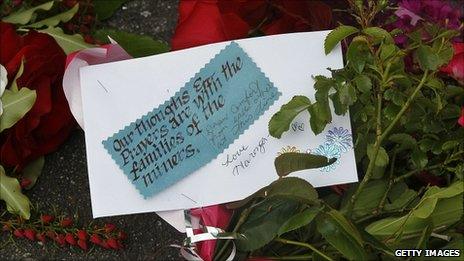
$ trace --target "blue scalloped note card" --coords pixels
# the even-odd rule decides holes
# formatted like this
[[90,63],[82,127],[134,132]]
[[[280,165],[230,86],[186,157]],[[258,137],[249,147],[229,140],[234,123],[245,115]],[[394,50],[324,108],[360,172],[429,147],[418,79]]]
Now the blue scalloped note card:
[[221,51],[167,101],[133,122],[102,142],[105,148],[130,181],[145,198],[155,195],[197,170],[214,159],[221,153],[244,132],[277,100],[281,93],[237,43],[232,42]]

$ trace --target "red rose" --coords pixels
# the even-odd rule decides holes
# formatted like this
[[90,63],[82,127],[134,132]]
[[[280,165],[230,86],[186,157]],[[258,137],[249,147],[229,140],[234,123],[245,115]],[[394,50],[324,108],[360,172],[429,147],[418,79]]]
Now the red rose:
[[320,1],[300,0],[200,0],[181,0],[179,4],[179,15],[177,27],[171,43],[172,49],[176,50],[211,43],[242,38],[259,33],[263,33],[269,35],[302,31],[326,29],[330,26],[332,16],[330,7]]
[[6,166],[21,168],[28,162],[53,151],[67,138],[70,132],[75,126],[75,122],[71,114],[62,89],[62,78],[64,70],[66,55],[53,38],[48,35],[32,31],[23,36],[18,35],[12,25],[5,23],[0,23],[0,64],[4,65],[8,72],[9,82],[13,80],[20,66],[22,57],[24,60],[24,71],[18,82],[18,87],[26,87],[36,91],[37,97],[35,103],[29,112],[11,128],[4,131],[0,134],[0,163]]
[[464,84],[464,43],[453,43],[454,53],[454,55],[452,59],[448,64],[447,66],[442,68],[441,71],[446,73],[450,76],[457,80],[459,83]]

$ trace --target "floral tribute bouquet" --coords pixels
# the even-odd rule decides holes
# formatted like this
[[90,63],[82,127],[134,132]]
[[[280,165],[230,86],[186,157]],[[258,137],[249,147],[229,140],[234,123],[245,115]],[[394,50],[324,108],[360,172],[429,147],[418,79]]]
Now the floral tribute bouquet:
[[[73,87],[69,80],[65,82],[71,86],[63,86],[63,78],[66,66],[84,49],[101,48],[108,50],[107,57],[97,57],[103,62],[119,59],[156,54],[168,50],[167,45],[148,37],[111,29],[99,28],[96,24],[110,17],[125,1],[75,0],[54,1],[26,0],[1,0],[0,5],[0,74],[1,78],[0,87],[0,199],[7,204],[0,206],[0,222],[2,229],[17,238],[25,238],[42,243],[50,240],[61,246],[75,246],[87,251],[89,243],[107,249],[120,249],[127,234],[110,224],[81,227],[72,216],[56,213],[42,213],[37,209],[31,209],[31,201],[22,191],[33,187],[40,174],[45,162],[44,155],[56,150],[78,126],[70,110],[63,87],[69,89]],[[119,43],[111,45],[108,36]],[[93,56],[94,64],[98,60]],[[126,51],[121,51],[120,44]]]
[[[199,260],[229,260],[233,255],[236,260],[350,260],[395,259],[396,249],[434,249],[438,256],[455,256],[463,251],[463,232],[464,116],[464,72],[462,8],[457,1],[414,0],[392,1],[366,1],[360,0],[334,1],[246,1],[234,0],[198,1],[180,1],[178,25],[172,41],[172,49],[179,49],[214,42],[254,36],[335,28],[327,37],[323,48],[328,55],[339,42],[343,46],[345,65],[343,69],[331,70],[331,77],[315,75],[315,98],[295,96],[272,117],[269,123],[269,133],[279,139],[297,115],[304,111],[309,112],[311,129],[316,134],[320,134],[332,119],[333,112],[338,115],[350,114],[353,128],[353,140],[360,179],[359,183],[316,190],[304,180],[286,176],[296,170],[320,167],[320,157],[305,153],[287,152],[276,158],[277,180],[242,201],[194,210],[206,226],[222,227],[234,239],[205,241],[189,246]],[[336,131],[329,137],[343,148],[344,133]],[[337,159],[329,159],[329,165]]]

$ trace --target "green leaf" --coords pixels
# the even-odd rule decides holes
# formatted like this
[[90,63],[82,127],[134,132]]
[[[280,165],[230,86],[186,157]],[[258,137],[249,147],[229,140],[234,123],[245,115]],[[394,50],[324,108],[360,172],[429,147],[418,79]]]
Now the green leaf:
[[396,133],[398,134],[394,134],[390,135],[389,140],[400,145],[398,148],[399,151],[407,150],[408,149],[412,149],[417,147],[417,142],[411,135],[404,133]]
[[437,70],[440,62],[438,56],[430,46],[425,45],[421,45],[416,51],[416,55],[420,66],[422,70]]
[[293,172],[302,170],[319,168],[327,166],[334,163],[337,159],[336,158],[328,159],[327,157],[319,155],[315,155],[307,153],[301,153],[291,152],[289,153],[284,153],[280,155],[276,158],[274,163],[276,171],[279,176],[285,176]]
[[123,4],[129,0],[93,0],[94,7],[97,17],[100,21],[105,20],[111,17],[115,11],[117,11],[121,6]]
[[448,226],[460,220],[463,214],[462,201],[462,195],[458,195],[451,198],[445,198],[438,201],[433,212],[428,219],[424,219],[411,215],[406,214],[406,215],[399,217],[388,217],[374,222],[366,227],[366,231],[372,235],[382,239],[385,238],[390,238],[395,235],[402,233],[404,236],[415,235],[419,236],[425,227],[431,223],[434,227],[434,229]]
[[57,25],[61,22],[67,22],[72,19],[77,12],[79,8],[79,4],[77,3],[74,7],[62,13],[56,15],[37,22],[26,26],[27,27],[34,28],[38,28],[46,26],[51,27],[53,27]]
[[281,226],[298,211],[299,204],[293,201],[275,198],[271,200],[268,200],[254,208],[245,222],[240,227],[239,231],[239,236],[235,241],[238,250],[247,252],[255,250],[265,245],[271,241],[276,237]]
[[21,59],[21,63],[17,73],[10,87],[10,90],[16,92],[19,90],[18,83],[17,84],[17,79],[23,74],[24,68],[24,59],[25,58]]
[[330,211],[321,213],[316,217],[317,229],[322,236],[346,258],[352,260],[365,260],[366,255],[364,250],[362,237],[356,227],[339,212],[335,210],[330,210]]
[[36,91],[23,87],[17,92],[6,89],[2,97],[3,109],[3,113],[0,117],[0,132],[11,127],[25,115],[33,106],[35,102],[36,98]]
[[67,54],[80,50],[93,47],[94,46],[87,43],[83,40],[82,36],[78,34],[71,35],[65,34],[61,28],[55,27],[48,27],[48,28],[38,31],[40,32],[48,34],[53,37],[64,51]]
[[37,159],[27,164],[22,171],[22,177],[27,179],[31,181],[31,183],[24,189],[31,189],[35,184],[42,171],[45,161],[44,157],[42,156]]
[[347,51],[346,55],[347,63],[348,61],[348,66],[353,68],[358,74],[362,73],[365,67],[367,62],[368,62],[373,58],[369,51],[369,47],[367,45],[367,39],[363,36],[356,36],[350,44]]
[[270,121],[268,126],[270,135],[276,138],[280,138],[284,132],[289,130],[291,123],[297,115],[303,111],[308,109],[311,104],[310,100],[304,96],[294,96],[288,103],[283,105],[278,112],[273,115]]
[[[359,196],[352,209],[353,217],[359,217],[364,216],[372,213],[376,209],[380,202],[383,196],[387,189],[387,184],[385,180],[376,180],[368,182],[361,192]],[[342,203],[342,209],[345,209],[349,201],[355,190],[356,186],[353,186],[343,198]]]
[[428,159],[426,153],[419,149],[420,148],[415,148],[417,149],[414,149],[411,155],[411,159],[414,164],[416,168],[421,169],[425,167],[428,163]]
[[403,209],[404,208],[414,200],[417,196],[417,192],[411,189],[407,189],[402,193],[401,193],[399,197],[394,200],[390,203],[385,204],[385,210],[390,211]]
[[45,10],[47,11],[51,9],[54,3],[54,1],[50,1],[45,3],[31,8],[26,10],[20,10],[14,13],[13,13],[6,17],[2,19],[3,22],[7,22],[8,23],[25,25],[26,24],[32,19],[35,14],[36,11],[41,10]]
[[95,38],[103,42],[109,42],[108,36],[115,40],[121,47],[134,57],[140,57],[168,52],[170,47],[165,43],[161,41],[155,40],[148,36],[141,35],[115,30],[103,29],[95,32]]
[[351,26],[341,25],[329,33],[324,42],[324,46],[325,54],[329,54],[338,43],[347,37],[359,31],[357,28]]
[[227,204],[227,208],[231,209],[235,209],[244,206],[250,202],[254,199],[272,198],[275,197],[283,198],[287,198],[301,202],[309,205],[320,204],[317,202],[318,196],[317,191],[306,181],[300,178],[294,177],[284,177],[286,178],[281,178],[273,182],[269,185],[260,189],[256,192],[244,199],[240,201],[234,202]]
[[347,106],[349,106],[353,105],[357,98],[355,88],[350,84],[343,84],[340,88],[338,92],[340,99],[341,103]]
[[280,228],[278,232],[278,236],[282,236],[281,235],[307,225],[307,224],[311,223],[320,211],[322,209],[315,207],[311,207],[301,212],[296,214],[286,221]]
[[370,78],[368,76],[364,75],[358,75],[354,80],[357,88],[358,88],[359,91],[365,93],[370,91],[372,87],[372,83]]
[[0,199],[5,201],[7,206],[8,211],[14,214],[18,214],[25,219],[30,219],[30,201],[25,195],[21,193],[21,189],[18,180],[14,178],[6,176],[4,168],[0,164]]
[[450,140],[443,143],[442,148],[442,150],[450,150],[460,145],[462,141],[456,140]]
[[390,256],[394,256],[392,249],[382,242],[378,240],[370,234],[368,233],[363,229],[359,227],[358,226],[358,231],[359,231],[362,237],[362,238],[366,244]]
[[[386,151],[383,147],[380,146],[378,151],[377,156],[375,160],[375,165],[381,167],[382,167],[387,165],[389,161],[389,157]],[[374,158],[374,145],[372,144],[368,144],[367,147],[367,154],[370,161],[372,161]]]
[[378,42],[383,41],[388,44],[390,44],[394,43],[393,39],[389,32],[384,29],[377,27],[368,27],[363,30],[363,34],[364,33],[370,36],[371,36],[378,41]]
[[385,61],[390,58],[394,56],[398,49],[395,44],[382,44],[380,48],[380,59],[384,61]]

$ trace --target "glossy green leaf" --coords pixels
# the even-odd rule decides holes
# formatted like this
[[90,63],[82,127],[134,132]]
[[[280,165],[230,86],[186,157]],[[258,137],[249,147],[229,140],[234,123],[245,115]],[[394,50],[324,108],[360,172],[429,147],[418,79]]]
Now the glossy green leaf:
[[265,201],[265,202],[255,207],[250,214],[245,222],[240,226],[239,233],[240,236],[235,240],[238,251],[253,251],[265,245],[271,241],[276,237],[281,226],[289,219],[298,212],[299,203],[294,201],[277,198],[273,198]]
[[15,178],[7,176],[4,169],[0,164],[0,200],[4,200],[6,203],[8,211],[14,214],[18,214],[25,219],[30,219],[30,202],[28,198],[23,194],[22,194],[20,186],[18,180]]
[[372,83],[370,78],[368,76],[364,75],[358,75],[354,80],[357,88],[359,91],[365,93],[370,91],[372,87]]
[[308,109],[311,104],[310,100],[305,96],[294,96],[288,103],[283,105],[278,112],[273,115],[270,121],[268,126],[270,135],[277,138],[281,138],[281,137],[284,132],[289,130],[291,124],[295,117],[302,112]]
[[8,23],[25,25],[25,24],[29,23],[35,14],[36,11],[41,10],[45,10],[47,11],[51,9],[54,3],[54,1],[50,1],[43,4],[24,10],[19,10],[2,19],[3,22],[7,22]]
[[[434,227],[434,228],[445,227],[454,223],[461,219],[463,212],[462,201],[463,185],[462,181],[453,183],[450,187],[441,189],[436,187],[432,187],[425,193],[416,209],[420,209],[418,214],[413,213],[417,210],[412,210],[412,213],[399,217],[389,217],[375,222],[366,227],[366,231],[375,236],[382,238],[390,237],[401,233],[405,236],[413,234],[419,235],[431,221]],[[427,208],[432,208],[431,214]],[[435,203],[436,198],[439,200]]]
[[338,92],[340,99],[341,103],[347,106],[349,106],[353,105],[356,100],[357,100],[356,91],[353,85],[349,84],[343,84],[340,88]]
[[353,68],[357,73],[361,74],[366,66],[366,63],[370,61],[372,57],[369,51],[369,47],[367,45],[367,39],[363,36],[356,36],[353,40],[348,47],[346,55],[347,62],[349,67]]
[[121,5],[128,1],[129,0],[93,0],[94,7],[96,15],[97,15],[97,19],[101,21],[110,18],[114,13],[116,11],[121,7]]
[[414,200],[417,196],[417,192],[413,190],[409,189],[407,189],[402,193],[401,193],[399,197],[394,200],[390,203],[385,204],[385,210],[390,211],[403,209],[404,208]]
[[382,44],[380,48],[380,59],[384,61],[394,56],[397,51],[398,51],[398,47],[394,44],[393,43],[389,44]]
[[[379,148],[376,159],[375,160],[375,165],[381,167],[386,166],[389,162],[389,157],[386,151],[383,147],[379,147]],[[367,154],[370,161],[374,160],[374,145],[372,144],[368,144],[367,147]]]
[[296,214],[286,221],[280,228],[278,232],[278,236],[282,236],[281,235],[307,225],[307,224],[311,223],[320,211],[321,209],[317,207],[311,207],[301,212]]
[[[367,183],[358,198],[353,207],[352,211],[353,217],[360,217],[365,215],[372,214],[379,204],[383,196],[387,189],[387,182],[384,180],[374,180]],[[344,209],[348,203],[352,196],[354,191],[358,187],[353,186],[343,198],[342,203],[342,209]]]
[[29,25],[27,25],[27,27],[34,28],[38,28],[46,26],[51,27],[53,27],[57,25],[61,22],[67,22],[72,19],[77,12],[79,8],[79,4],[77,3],[74,7],[62,13],[56,15],[37,22]]
[[324,46],[325,54],[329,54],[338,43],[347,37],[359,31],[356,27],[341,25],[329,33],[324,42]]
[[437,70],[440,63],[439,58],[438,56],[430,46],[422,45],[417,49],[416,54],[417,58],[420,66],[422,70]]
[[304,180],[300,178],[294,177],[284,177],[286,178],[281,178],[273,182],[269,185],[260,189],[256,192],[244,199],[240,201],[229,203],[225,206],[230,209],[235,209],[244,206],[249,203],[254,199],[273,198],[271,197],[287,198],[311,205],[317,204],[318,194],[311,184]]
[[293,172],[302,170],[311,169],[315,169],[327,166],[334,163],[337,159],[336,158],[328,159],[327,157],[319,155],[315,155],[307,153],[301,153],[292,152],[288,153],[284,153],[280,155],[275,159],[274,163],[276,171],[279,176],[285,176]]
[[6,89],[2,97],[1,97],[3,105],[3,113],[0,117],[0,132],[11,127],[25,115],[33,106],[35,102],[36,98],[36,91],[23,87],[16,92]]
[[18,87],[17,79],[22,76],[24,69],[24,59],[21,59],[21,63],[19,68],[14,79],[13,80],[12,85],[11,83],[10,89],[11,91],[16,92],[19,90],[19,85]]
[[48,34],[54,38],[66,54],[67,54],[80,50],[93,47],[93,45],[91,45],[85,42],[81,35],[77,34],[71,35],[65,34],[61,28],[55,27],[48,27],[48,28],[38,31],[40,32]]
[[316,219],[317,225],[317,229],[326,240],[344,256],[348,259],[353,260],[365,260],[366,254],[363,245],[363,241],[359,232],[355,226],[339,212],[335,210],[330,210],[330,211],[319,214]]
[[394,134],[390,135],[389,140],[395,143],[399,144],[398,150],[401,151],[409,149],[412,149],[417,147],[417,142],[411,135],[404,133],[396,133],[398,134]]
[[417,148],[412,152],[411,157],[413,164],[414,162],[415,167],[421,169],[425,167],[428,163],[428,159],[426,154],[421,150],[418,148]]
[[364,33],[372,37],[378,41],[383,41],[388,44],[390,44],[394,43],[393,39],[389,32],[379,27],[369,27],[364,29],[363,28],[363,33]]
[[114,40],[126,51],[133,57],[141,57],[163,53],[169,51],[169,46],[165,43],[147,36],[130,33],[122,31],[106,29],[102,29],[95,32],[95,38],[103,42],[109,42],[108,36]]
[[462,143],[462,141],[456,140],[450,140],[443,143],[442,148],[442,150],[450,150],[456,147]]
[[31,183],[24,189],[31,189],[35,184],[42,171],[45,161],[44,157],[43,156],[27,164],[22,171],[22,177],[27,179],[31,181]]

